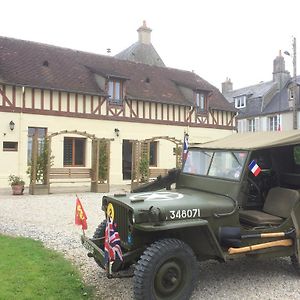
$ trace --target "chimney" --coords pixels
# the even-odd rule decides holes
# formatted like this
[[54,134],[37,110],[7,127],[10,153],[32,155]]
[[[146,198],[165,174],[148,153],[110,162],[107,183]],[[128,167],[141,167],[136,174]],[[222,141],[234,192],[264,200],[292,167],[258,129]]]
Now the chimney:
[[284,58],[281,53],[281,49],[279,52],[279,55],[274,59],[273,64],[273,81],[278,83],[279,84],[279,88],[281,89],[289,78],[290,78],[290,76],[289,72],[285,70],[285,62]]
[[146,22],[144,19],[143,24],[138,30],[137,29],[139,39],[137,40],[141,43],[146,44],[151,44],[151,29],[147,27]]
[[222,94],[226,93],[233,90],[233,84],[230,79],[230,78],[227,77],[225,82],[222,83]]

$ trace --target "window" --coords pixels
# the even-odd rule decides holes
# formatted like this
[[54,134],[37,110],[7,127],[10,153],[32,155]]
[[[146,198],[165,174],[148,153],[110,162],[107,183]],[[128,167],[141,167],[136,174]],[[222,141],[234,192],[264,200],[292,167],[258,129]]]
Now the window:
[[150,142],[150,152],[149,165],[155,167],[157,166],[157,156],[158,142]]
[[3,151],[18,151],[18,142],[10,142],[6,141],[8,142],[3,142]]
[[64,140],[64,166],[69,166],[73,167],[78,166],[84,166],[85,164],[85,149],[86,139],[82,138],[65,137]]
[[208,170],[213,154],[212,152],[200,151],[196,151],[190,150],[188,153],[183,169],[183,172],[198,175],[207,175]]
[[280,116],[273,116],[268,118],[269,122],[269,131],[280,131],[281,128],[280,123]]
[[38,153],[40,154],[42,153],[45,141],[45,138],[47,134],[47,128],[32,127],[28,127],[28,140],[27,159],[27,164],[29,165],[31,164],[32,156],[32,145],[33,137],[36,133],[38,137]]
[[209,150],[210,151],[200,150],[189,150],[187,157],[183,167],[183,172],[186,173],[211,177],[217,177],[222,179],[239,180],[241,176],[244,165],[247,157],[247,153],[242,151],[218,151],[214,152]]
[[198,93],[197,91],[196,96],[196,111],[199,112],[204,111],[206,110],[206,106],[205,95],[202,93]]
[[248,119],[248,132],[254,132],[256,131],[255,124],[255,119]]
[[234,98],[235,102],[235,108],[242,108],[246,107],[246,95],[241,95],[243,96],[239,96]]
[[110,95],[109,101],[111,104],[122,105],[123,97],[123,82],[119,80],[114,79],[110,79],[108,82],[108,91],[109,97]]

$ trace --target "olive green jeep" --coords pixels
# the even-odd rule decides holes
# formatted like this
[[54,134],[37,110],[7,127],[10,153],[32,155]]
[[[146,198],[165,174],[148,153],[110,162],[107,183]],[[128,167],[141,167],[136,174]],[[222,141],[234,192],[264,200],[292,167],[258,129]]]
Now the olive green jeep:
[[102,208],[106,213],[108,220],[112,220],[119,235],[123,259],[117,258],[107,264],[104,250],[106,219],[96,229],[93,239],[82,236],[82,243],[89,251],[88,255],[94,258],[99,267],[106,268],[108,277],[122,276],[123,269],[134,269],[134,299],[189,299],[197,280],[198,268],[197,261],[212,259],[222,262],[243,257],[247,258],[290,257],[293,266],[300,273],[299,241],[300,235],[300,131],[291,132],[269,132],[245,134],[236,134],[223,139],[190,147],[185,161],[181,170],[171,169],[167,176],[159,177],[154,181],[138,187],[129,194],[119,194],[104,196],[102,202]]

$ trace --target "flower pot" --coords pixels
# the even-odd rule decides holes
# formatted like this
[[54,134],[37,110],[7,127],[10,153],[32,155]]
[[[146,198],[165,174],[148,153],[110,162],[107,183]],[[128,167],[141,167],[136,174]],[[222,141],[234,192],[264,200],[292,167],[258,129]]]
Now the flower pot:
[[92,182],[91,185],[91,192],[101,193],[105,193],[109,192],[109,184],[107,183],[100,183]]
[[23,195],[24,187],[24,185],[12,185],[11,188],[12,186],[12,191],[13,195]]
[[49,194],[49,186],[44,184],[30,184],[29,187],[29,194],[34,195],[44,195]]

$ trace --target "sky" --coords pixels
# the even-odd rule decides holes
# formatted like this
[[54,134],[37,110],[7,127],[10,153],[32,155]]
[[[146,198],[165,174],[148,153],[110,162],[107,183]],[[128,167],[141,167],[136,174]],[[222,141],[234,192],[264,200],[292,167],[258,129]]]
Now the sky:
[[[273,60],[279,54],[279,50],[292,52],[292,40],[295,36],[298,44],[297,51],[297,68],[300,74],[299,64],[300,34],[300,22],[297,18],[300,14],[300,0],[294,0],[179,0],[112,0],[108,1],[98,0],[38,0],[0,0],[1,13],[0,24],[0,36],[10,37],[54,45],[78,50],[107,55],[106,49],[110,47],[112,56],[118,53],[137,41],[138,35],[136,31],[142,24],[143,20],[147,21],[147,26],[152,29],[151,41],[166,66],[195,72],[221,90],[221,84],[227,77],[231,79],[234,89],[272,80]],[[285,55],[286,69],[293,75],[292,58]]]

